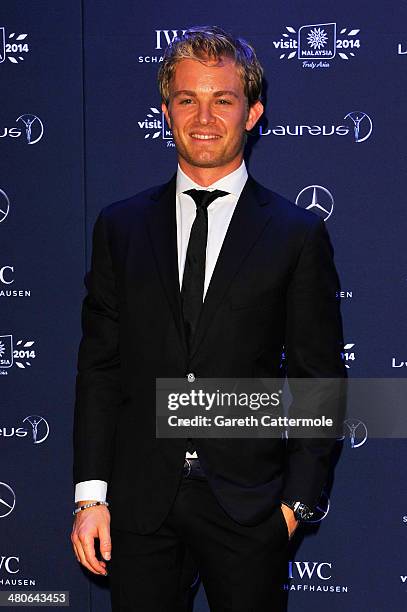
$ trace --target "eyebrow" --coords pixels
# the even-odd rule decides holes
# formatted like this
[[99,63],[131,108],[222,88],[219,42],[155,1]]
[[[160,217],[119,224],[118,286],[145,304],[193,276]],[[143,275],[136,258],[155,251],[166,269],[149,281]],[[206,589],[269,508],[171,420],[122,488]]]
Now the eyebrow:
[[[213,93],[214,98],[215,97],[220,97],[228,95],[233,97],[238,98],[238,97],[237,93],[231,90],[220,90],[222,91],[217,91]],[[191,90],[179,90],[175,92],[174,91],[173,97],[175,97],[183,95],[187,95],[191,97],[196,97],[196,92],[195,92]]]

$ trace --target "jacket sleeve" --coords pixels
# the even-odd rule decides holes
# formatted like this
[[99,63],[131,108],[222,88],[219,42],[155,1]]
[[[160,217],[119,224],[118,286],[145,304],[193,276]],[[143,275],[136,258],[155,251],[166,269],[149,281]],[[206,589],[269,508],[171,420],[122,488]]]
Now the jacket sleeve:
[[111,470],[116,425],[121,402],[119,350],[119,318],[117,292],[107,233],[105,214],[102,210],[96,221],[93,233],[93,245],[90,271],[85,277],[87,292],[82,308],[82,337],[79,348],[73,435],[74,449],[74,462],[73,471],[74,483],[96,479],[108,482]]
[[[285,346],[287,378],[310,379],[316,390],[320,386],[324,389],[324,382],[318,383],[318,379],[343,379],[332,382],[326,381],[329,389],[344,384],[346,377],[346,370],[343,360],[343,331],[338,299],[339,281],[333,259],[333,251],[324,222],[317,217],[306,235],[288,290]],[[287,453],[286,476],[282,499],[289,501],[301,501],[313,509],[318,502],[329,473],[332,454],[336,444],[335,436],[316,438],[299,438],[289,436],[287,442]],[[303,407],[309,417],[309,407],[314,417],[326,413],[327,403],[315,393],[316,401],[312,400],[307,407],[300,405],[308,403],[300,393],[297,397],[293,391],[294,417],[299,415]],[[341,426],[344,416],[345,405],[343,394],[333,393],[330,410],[335,416],[337,425]]]

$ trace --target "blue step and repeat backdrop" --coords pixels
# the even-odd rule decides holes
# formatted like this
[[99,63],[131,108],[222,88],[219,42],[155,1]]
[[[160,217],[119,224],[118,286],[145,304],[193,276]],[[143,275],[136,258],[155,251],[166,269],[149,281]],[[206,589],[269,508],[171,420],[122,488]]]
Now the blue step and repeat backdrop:
[[[345,357],[350,377],[405,378],[407,371],[406,326],[407,270],[405,253],[406,219],[406,142],[407,3],[357,2],[259,0],[254,4],[235,0],[208,7],[205,3],[86,0],[2,0],[0,11],[0,404],[0,590],[69,590],[71,607],[76,612],[108,612],[110,603],[106,580],[92,577],[77,564],[70,547],[72,498],[71,441],[76,354],[80,336],[80,307],[84,292],[83,278],[89,264],[91,230],[100,208],[167,179],[175,170],[176,156],[171,134],[162,117],[155,79],[164,49],[176,33],[192,25],[216,24],[252,41],[265,68],[267,109],[265,118],[250,137],[249,169],[259,181],[325,219],[333,242],[342,283],[341,299],[346,339]],[[345,428],[334,481],[321,498],[316,522],[305,526],[293,545],[287,573],[288,610],[401,612],[407,609],[407,540],[406,441],[370,439],[367,426],[355,417]],[[196,595],[194,611],[206,612],[208,608],[202,586]]]

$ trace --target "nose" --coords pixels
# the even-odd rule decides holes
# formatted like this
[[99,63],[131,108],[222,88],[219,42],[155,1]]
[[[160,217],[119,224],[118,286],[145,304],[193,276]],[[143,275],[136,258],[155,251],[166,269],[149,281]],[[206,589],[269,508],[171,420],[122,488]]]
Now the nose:
[[198,117],[199,123],[203,125],[207,125],[214,122],[215,118],[212,112],[211,106],[210,103],[205,102],[201,102],[199,105],[198,112]]

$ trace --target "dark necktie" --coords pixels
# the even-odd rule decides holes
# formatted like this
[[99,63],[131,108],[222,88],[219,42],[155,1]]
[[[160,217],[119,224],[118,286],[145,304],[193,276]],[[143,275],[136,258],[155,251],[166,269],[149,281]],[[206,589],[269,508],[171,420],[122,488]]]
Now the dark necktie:
[[219,190],[209,191],[192,189],[184,192],[192,197],[196,205],[196,217],[192,226],[186,256],[181,292],[182,311],[188,348],[191,347],[192,340],[195,333],[203,301],[208,224],[208,218],[207,207],[215,200],[220,197],[227,195],[229,193]]
[[[196,205],[196,217],[193,223],[188,244],[181,291],[181,297],[183,317],[188,348],[190,349],[193,336],[195,332],[200,312],[202,307],[204,287],[208,222],[207,208],[212,201],[229,193],[219,190],[209,191],[192,189],[184,192],[192,197]],[[188,452],[193,453],[195,449],[192,439],[188,437],[187,442],[187,448]]]

